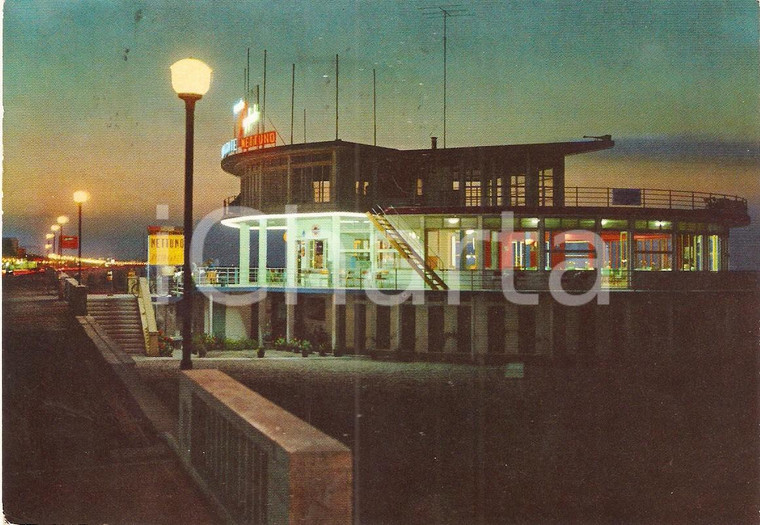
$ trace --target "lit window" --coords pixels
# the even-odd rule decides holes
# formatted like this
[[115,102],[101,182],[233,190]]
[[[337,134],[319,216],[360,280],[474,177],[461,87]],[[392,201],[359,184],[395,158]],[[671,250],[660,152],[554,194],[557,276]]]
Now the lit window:
[[465,206],[480,206],[481,202],[481,181],[469,179],[465,181]]
[[421,178],[417,178],[416,185],[416,195],[418,196],[422,196],[423,194],[423,181]]
[[317,181],[313,181],[313,188],[314,202],[321,203],[330,201],[330,180],[319,180]]

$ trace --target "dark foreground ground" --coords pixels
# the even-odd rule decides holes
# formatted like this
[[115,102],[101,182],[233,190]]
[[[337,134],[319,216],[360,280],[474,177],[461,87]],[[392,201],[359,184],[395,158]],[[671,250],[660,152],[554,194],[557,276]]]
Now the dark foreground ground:
[[[759,484],[757,357],[757,297],[748,299],[742,333],[729,347],[713,336],[697,312],[681,330],[688,342],[669,355],[644,345],[636,356],[586,366],[528,368],[525,380],[506,379],[503,368],[385,362],[336,358],[194,359],[195,366],[219,368],[352,448],[355,458],[356,506],[359,523],[757,523]],[[6,519],[16,523],[220,523],[157,437],[151,433],[88,345],[72,328],[65,306],[44,293],[43,282],[30,289],[6,278],[3,296],[3,501]],[[146,358],[138,362],[138,371],[173,411],[177,409],[178,361]]]
[[[656,348],[641,347],[641,354],[609,363],[559,368],[528,368],[525,380],[505,379],[503,368],[417,363],[397,363],[317,357],[286,359],[195,359],[195,367],[218,368],[351,447],[355,455],[356,507],[361,524],[416,523],[757,523],[760,509],[757,366],[757,297],[748,300],[743,334],[730,349],[710,337],[710,329],[694,317],[687,328],[689,344],[666,356]],[[137,364],[141,374],[172,408],[177,406],[177,361],[143,360]]]
[[116,384],[111,372],[102,363],[63,302],[49,294],[44,274],[3,278],[3,466],[3,514],[10,523],[208,524],[221,522],[182,470],[170,451],[137,413],[128,397]]

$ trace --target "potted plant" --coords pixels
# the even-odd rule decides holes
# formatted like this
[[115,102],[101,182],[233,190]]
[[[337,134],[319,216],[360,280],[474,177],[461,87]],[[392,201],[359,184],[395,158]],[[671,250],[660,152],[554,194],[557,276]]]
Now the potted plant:
[[300,340],[302,341],[298,341],[298,347],[300,347],[302,357],[308,357],[311,352],[312,348],[311,342],[307,340]]

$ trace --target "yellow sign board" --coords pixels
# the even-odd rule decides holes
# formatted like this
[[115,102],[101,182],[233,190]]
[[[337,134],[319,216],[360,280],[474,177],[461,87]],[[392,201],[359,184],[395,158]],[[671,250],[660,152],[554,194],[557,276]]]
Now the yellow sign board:
[[181,266],[184,262],[184,236],[181,228],[165,227],[148,227],[148,265],[175,266]]

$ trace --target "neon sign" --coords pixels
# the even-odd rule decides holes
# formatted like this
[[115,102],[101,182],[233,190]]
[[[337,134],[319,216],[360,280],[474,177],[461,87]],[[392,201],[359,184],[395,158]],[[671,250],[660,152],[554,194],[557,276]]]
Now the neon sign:
[[271,131],[240,138],[239,143],[239,147],[243,150],[256,147],[262,147],[268,145],[272,145],[276,144],[277,135],[275,131]]

